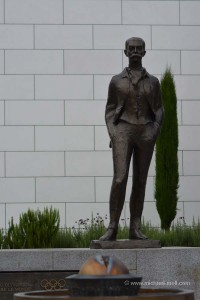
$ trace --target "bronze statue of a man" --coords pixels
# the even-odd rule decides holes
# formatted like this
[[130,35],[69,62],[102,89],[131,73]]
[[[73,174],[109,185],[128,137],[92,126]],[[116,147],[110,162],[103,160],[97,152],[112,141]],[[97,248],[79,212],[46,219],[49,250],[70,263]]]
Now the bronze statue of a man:
[[131,158],[133,155],[133,181],[132,190],[130,198],[130,222],[129,239],[148,239],[140,230],[141,218],[143,209],[147,176],[157,136],[159,134],[163,119],[163,110],[160,86],[158,79],[147,72],[142,66],[142,59],[146,53],[145,48],[145,42],[140,38],[134,37],[126,40],[124,53],[129,58],[129,66],[120,73],[112,78],[109,87],[108,96],[105,114],[106,124],[111,141],[111,145],[113,154],[114,174],[110,197],[110,221],[107,232],[99,239],[103,241],[115,240],[117,234],[119,219],[124,205],[127,182]]

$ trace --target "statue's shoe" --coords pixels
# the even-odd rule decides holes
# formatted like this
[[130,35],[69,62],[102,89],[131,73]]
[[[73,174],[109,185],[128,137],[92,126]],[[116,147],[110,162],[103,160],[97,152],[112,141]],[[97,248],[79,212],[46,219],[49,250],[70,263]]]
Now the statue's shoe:
[[98,239],[101,241],[111,241],[116,240],[117,233],[117,229],[109,228],[108,228],[106,232],[103,236]]
[[144,240],[149,239],[143,234],[142,233],[139,229],[132,228],[134,229],[130,229],[129,234],[129,239],[131,239]]

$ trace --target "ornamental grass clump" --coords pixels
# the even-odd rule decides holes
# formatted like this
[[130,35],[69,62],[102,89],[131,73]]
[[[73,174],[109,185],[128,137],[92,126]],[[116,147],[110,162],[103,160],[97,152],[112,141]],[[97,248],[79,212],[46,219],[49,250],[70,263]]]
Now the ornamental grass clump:
[[[187,226],[184,222],[178,222],[172,225],[170,231],[164,231],[160,228],[151,226],[153,225],[149,222],[144,222],[144,219],[141,225],[144,233],[149,239],[160,240],[162,247],[166,246],[167,247],[179,246],[186,247],[200,247],[200,220],[196,224],[193,220],[193,224],[191,226]],[[87,220],[80,220],[76,223],[78,227],[60,229],[55,243],[55,248],[88,248],[90,244],[91,240],[97,239],[101,236],[102,232],[105,232],[105,228],[103,223],[98,223],[92,228],[91,223],[88,218]],[[116,239],[128,239],[129,231],[129,226],[119,226],[118,234]]]
[[[89,218],[83,219],[79,219],[72,228],[68,228],[60,229],[57,236],[56,241],[56,247],[59,248],[87,248],[89,247],[92,240],[97,240],[102,236],[105,231],[106,228],[104,224],[104,219],[97,213],[96,218],[95,216],[94,218],[92,214],[91,221]],[[107,219],[107,216],[105,216],[105,219]]]

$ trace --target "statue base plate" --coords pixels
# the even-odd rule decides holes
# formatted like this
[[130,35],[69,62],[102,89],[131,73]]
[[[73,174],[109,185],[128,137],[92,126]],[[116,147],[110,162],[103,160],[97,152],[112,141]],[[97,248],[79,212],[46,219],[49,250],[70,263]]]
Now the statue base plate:
[[136,240],[120,239],[122,240],[108,241],[92,240],[90,244],[90,249],[134,249],[141,248],[139,249],[148,248],[161,248],[161,244],[159,240]]

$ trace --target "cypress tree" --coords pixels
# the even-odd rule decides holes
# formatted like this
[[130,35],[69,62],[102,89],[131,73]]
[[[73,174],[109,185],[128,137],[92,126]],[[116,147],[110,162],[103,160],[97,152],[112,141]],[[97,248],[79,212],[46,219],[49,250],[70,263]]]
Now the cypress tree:
[[164,120],[161,132],[159,137],[156,143],[156,167],[155,190],[156,207],[160,217],[161,221],[161,228],[165,230],[169,230],[172,222],[176,215],[178,196],[177,194],[178,192],[179,174],[178,169],[178,132],[177,109],[177,101],[175,84],[173,76],[171,71],[168,67],[161,79],[161,87],[163,102],[165,113]]

